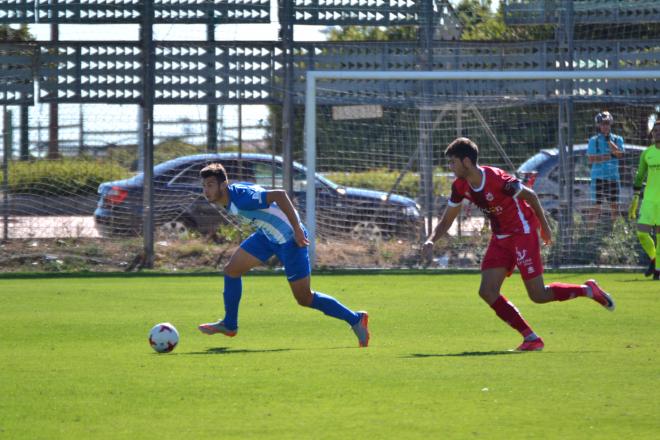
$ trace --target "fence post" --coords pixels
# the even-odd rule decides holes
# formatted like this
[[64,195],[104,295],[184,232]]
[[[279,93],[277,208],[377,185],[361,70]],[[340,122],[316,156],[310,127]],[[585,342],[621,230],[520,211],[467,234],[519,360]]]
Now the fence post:
[[[210,153],[216,153],[218,150],[218,132],[217,128],[218,108],[218,104],[207,104],[207,146],[206,151]],[[215,42],[215,25],[211,20],[206,26],[206,41],[209,43],[208,47],[209,59],[208,66],[211,72],[214,67],[213,56],[215,49],[212,43]],[[208,83],[212,85],[209,90],[210,99],[215,99],[215,90],[213,86],[215,83],[215,76],[211,73],[207,79]]]
[[[54,100],[49,103],[49,129],[48,154],[47,159],[57,159],[60,157],[59,142],[59,100]],[[50,30],[51,42],[55,43],[59,41],[59,28],[57,23],[51,23]],[[55,2],[52,6],[56,9],[58,6]],[[53,50],[57,50],[55,45],[53,45]],[[55,9],[54,13],[58,13]]]
[[[282,120],[283,168],[283,188],[291,195],[293,195],[293,161],[294,123],[295,118],[293,97],[294,73],[293,46],[294,37],[293,32],[293,0],[286,0],[279,5],[280,33],[280,38],[283,55],[284,72],[283,83]],[[310,70],[314,66],[308,66]]]
[[3,180],[2,184],[3,204],[3,241],[8,241],[9,205],[8,193],[9,189],[8,180],[8,175],[9,171],[8,168],[11,151],[11,136],[10,132],[11,126],[11,112],[7,110],[6,104],[3,108],[3,128],[2,132],[3,144]]
[[21,105],[20,110],[20,160],[25,161],[29,160],[29,116],[28,112],[29,107],[26,105]]
[[144,2],[143,19],[141,26],[141,39],[143,55],[143,78],[144,84],[142,102],[142,126],[144,143],[143,202],[143,231],[144,249],[142,267],[147,268],[153,268],[154,260],[154,215],[153,211],[154,203],[153,178],[153,151],[154,147],[153,134],[155,87],[155,43],[153,37],[154,5],[150,2]]

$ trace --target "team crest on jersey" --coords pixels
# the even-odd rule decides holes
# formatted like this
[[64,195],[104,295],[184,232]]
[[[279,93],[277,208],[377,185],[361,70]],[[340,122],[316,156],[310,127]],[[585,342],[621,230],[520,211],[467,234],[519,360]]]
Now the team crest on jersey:
[[494,195],[492,193],[488,192],[485,197],[486,197],[486,200],[490,202],[494,200]]

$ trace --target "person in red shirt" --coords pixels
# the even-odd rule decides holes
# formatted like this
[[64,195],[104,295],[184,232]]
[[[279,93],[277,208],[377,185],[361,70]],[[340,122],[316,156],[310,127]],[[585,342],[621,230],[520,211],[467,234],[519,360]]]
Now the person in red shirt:
[[518,267],[530,299],[537,303],[568,300],[582,296],[591,298],[611,312],[616,308],[611,296],[601,288],[594,279],[586,281],[584,285],[561,283],[544,284],[539,234],[547,246],[552,242],[552,233],[538,198],[534,191],[526,187],[515,177],[496,167],[478,165],[478,146],[468,138],[457,138],[444,151],[456,179],[452,185],[448,206],[434,230],[422,247],[423,258],[427,260],[432,256],[434,243],[446,234],[461,209],[463,199],[467,199],[478,207],[490,221],[492,236],[481,264],[481,283],[478,294],[495,312],[497,316],[521,334],[524,339],[517,351],[535,351],[544,349],[544,341],[533,331],[515,306],[500,293],[503,282]]

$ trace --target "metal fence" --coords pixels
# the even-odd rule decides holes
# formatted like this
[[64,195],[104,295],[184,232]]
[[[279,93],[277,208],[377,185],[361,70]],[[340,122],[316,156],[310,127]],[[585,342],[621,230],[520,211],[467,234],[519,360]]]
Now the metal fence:
[[[12,109],[20,135],[12,137],[13,125],[5,115],[2,194],[4,243],[2,261],[16,261],[17,249],[50,227],[46,221],[15,217],[16,206],[34,205],[37,212],[57,211],[56,206],[79,206],[87,218],[84,227],[68,217],[54,222],[74,231],[89,229],[89,208],[102,206],[99,184],[129,177],[133,169],[144,169],[142,195],[134,210],[142,225],[138,241],[92,237],[81,252],[72,252],[78,244],[58,244],[60,232],[44,234],[71,254],[102,260],[99,255],[142,255],[136,265],[153,266],[165,223],[182,235],[190,234],[190,221],[181,221],[184,209],[171,222],[160,223],[154,209],[160,183],[154,165],[173,157],[195,153],[237,150],[239,155],[261,152],[272,158],[258,174],[241,160],[237,173],[278,183],[294,194],[296,167],[293,161],[302,149],[301,106],[304,100],[305,74],[308,70],[480,70],[621,70],[658,68],[660,40],[652,35],[637,36],[642,24],[658,23],[657,5],[650,1],[532,0],[504,2],[507,22],[524,25],[549,24],[555,27],[555,40],[512,43],[460,41],[460,24],[449,2],[437,0],[412,0],[384,2],[365,0],[335,2],[288,0],[273,4],[267,0],[241,0],[230,2],[111,0],[95,2],[16,0],[0,7],[0,24],[51,24],[51,41],[0,42],[0,103]],[[640,109],[632,119],[648,117],[659,94],[657,81],[618,82],[602,87],[593,82],[577,86],[570,100],[559,102],[556,124],[538,122],[553,131],[560,145],[581,130],[572,117],[578,104],[591,107],[631,105]],[[518,103],[542,106],[564,85],[548,81],[534,81],[521,85],[466,80],[450,87],[438,85],[424,91],[438,99],[433,105],[487,96],[490,103],[512,96],[524,96]],[[384,105],[396,112],[419,105],[418,86],[402,81],[385,84],[364,80],[356,94],[350,82],[335,81],[319,104],[339,106],[353,104]],[[417,26],[418,40],[403,42],[295,42],[294,25]],[[59,24],[122,24],[139,26],[138,41],[58,41]],[[215,41],[215,27],[235,23],[250,25],[269,23],[280,26],[277,41],[240,42]],[[257,135],[246,135],[247,126],[231,130],[219,122],[223,106],[270,105],[270,112],[252,128],[268,126]],[[160,41],[153,38],[154,24],[205,24],[207,41]],[[617,39],[575,40],[573,30],[579,26],[605,23],[628,26]],[[203,115],[159,125],[158,108],[176,105],[204,105]],[[64,105],[108,106],[105,116],[65,120]],[[29,123],[39,105],[48,107],[48,123]],[[123,105],[132,115],[110,116],[110,107]],[[328,254],[350,266],[345,253],[329,249]],[[110,130],[92,127],[104,117],[115,126]],[[69,155],[77,157],[39,163],[42,155],[52,158]],[[55,270],[64,266],[49,259],[44,268]],[[425,200],[433,196],[431,187],[423,184]],[[175,125],[181,134],[164,133]],[[71,233],[65,239],[84,239]],[[69,200],[84,195],[85,202]],[[400,139],[409,135],[402,126]]]

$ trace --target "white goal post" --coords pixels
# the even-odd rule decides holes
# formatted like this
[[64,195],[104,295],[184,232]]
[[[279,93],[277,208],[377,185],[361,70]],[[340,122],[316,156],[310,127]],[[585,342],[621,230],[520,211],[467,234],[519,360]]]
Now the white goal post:
[[307,176],[306,199],[306,225],[309,233],[310,245],[309,249],[310,261],[314,266],[317,233],[315,185],[309,182],[315,182],[317,150],[316,140],[317,122],[317,88],[318,80],[412,80],[418,81],[465,80],[522,80],[577,80],[660,80],[660,70],[584,70],[562,71],[459,71],[455,70],[439,71],[320,71],[309,70],[306,74],[306,83],[304,131],[305,163]]

